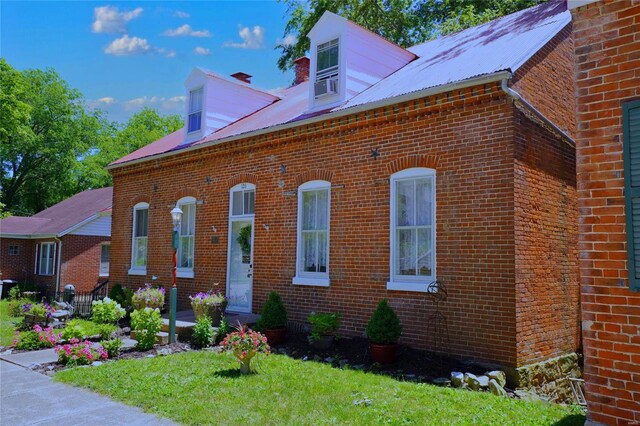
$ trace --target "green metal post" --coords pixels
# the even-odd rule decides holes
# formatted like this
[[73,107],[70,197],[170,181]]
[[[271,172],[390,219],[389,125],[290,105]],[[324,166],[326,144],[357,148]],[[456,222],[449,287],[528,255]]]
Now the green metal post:
[[178,233],[177,229],[174,229],[172,237],[173,255],[172,282],[172,286],[170,294],[170,301],[169,324],[169,343],[175,343],[176,323],[177,297],[176,277],[177,269],[177,257],[178,237]]

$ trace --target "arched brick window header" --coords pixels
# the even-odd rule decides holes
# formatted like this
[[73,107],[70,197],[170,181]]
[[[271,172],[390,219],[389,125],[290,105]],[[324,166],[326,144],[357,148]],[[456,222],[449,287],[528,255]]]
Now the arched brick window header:
[[309,170],[304,172],[297,175],[295,180],[296,182],[296,186],[300,186],[306,182],[313,181],[324,181],[331,182],[333,178],[333,172],[325,170],[318,169]]
[[146,195],[142,194],[136,196],[132,198],[130,205],[132,208],[136,205],[140,203],[145,203],[150,204],[150,197]]
[[227,186],[229,189],[241,183],[250,183],[257,186],[257,180],[258,180],[256,175],[252,173],[241,173],[235,175],[228,179]]
[[404,157],[395,160],[388,163],[387,167],[389,174],[393,174],[405,169],[414,168],[421,168],[438,169],[438,157],[434,155],[412,155]]
[[174,200],[178,200],[187,197],[193,197],[197,199],[199,198],[196,190],[192,188],[184,188],[179,190],[174,193],[173,198]]

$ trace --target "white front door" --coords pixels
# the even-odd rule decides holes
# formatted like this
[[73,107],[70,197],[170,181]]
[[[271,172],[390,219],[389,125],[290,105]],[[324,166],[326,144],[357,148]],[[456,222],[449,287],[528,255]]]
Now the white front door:
[[250,184],[241,184],[231,189],[229,231],[227,285],[228,310],[240,312],[252,312],[253,256],[254,222],[255,186]]

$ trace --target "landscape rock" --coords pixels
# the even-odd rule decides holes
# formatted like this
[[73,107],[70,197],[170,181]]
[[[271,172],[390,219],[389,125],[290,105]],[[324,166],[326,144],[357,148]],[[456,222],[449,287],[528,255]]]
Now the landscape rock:
[[488,388],[489,384],[489,377],[485,376],[487,375],[481,375],[483,376],[478,376],[477,379],[479,383],[481,388],[485,389]]
[[480,382],[478,381],[478,377],[471,373],[465,373],[464,376],[464,381],[468,386],[471,389],[475,391],[480,390]]
[[329,363],[333,363],[334,359],[335,358],[329,357],[328,357],[324,359],[324,362]]
[[171,355],[173,352],[171,348],[163,348],[165,349],[161,349],[157,350],[157,355],[162,356]]
[[461,372],[453,371],[450,378],[451,382],[452,385],[457,388],[462,387],[462,386],[464,382],[464,374]]
[[491,371],[486,373],[486,375],[489,379],[493,379],[494,380],[503,388],[506,384],[506,375],[504,371],[496,370],[495,371]]
[[450,385],[451,384],[451,380],[445,377],[442,377],[438,378],[432,380],[433,384],[440,386],[444,386],[446,387]]
[[28,368],[32,370],[35,370],[41,368],[42,366],[41,364],[37,363],[33,362],[35,363],[31,363]]
[[547,399],[541,397],[535,393],[524,389],[516,389],[514,392],[517,397],[525,401],[533,402],[542,401],[547,401]]
[[100,361],[94,361],[92,364],[92,366],[96,367],[101,365],[104,363]]
[[489,391],[495,395],[500,396],[507,396],[507,393],[504,388],[500,385],[498,381],[494,379],[490,379],[488,387],[489,387]]

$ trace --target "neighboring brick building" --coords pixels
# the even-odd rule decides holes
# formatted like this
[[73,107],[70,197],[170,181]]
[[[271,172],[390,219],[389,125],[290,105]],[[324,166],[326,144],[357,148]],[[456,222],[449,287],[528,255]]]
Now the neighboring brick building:
[[73,284],[77,291],[89,291],[100,281],[108,280],[111,225],[111,210],[113,191],[111,187],[95,190],[85,191],[59,203],[31,217],[10,217],[0,220],[0,280],[14,282],[28,281],[38,284],[46,295],[54,296],[63,291],[65,284]]
[[640,231],[632,232],[631,222],[638,218],[633,216],[638,184],[632,176],[637,172],[635,153],[640,145],[640,1],[577,1],[571,0],[570,4],[574,28],[578,105],[577,164],[580,211],[580,261],[584,362],[589,421],[614,425],[640,424],[640,292],[640,269],[636,266],[640,260],[640,252],[629,245],[627,240],[638,240]]
[[[171,209],[177,204],[183,207],[178,268],[179,308],[189,309],[188,295],[217,286],[231,299],[231,309],[260,312],[271,289],[281,293],[292,321],[303,322],[311,311],[342,312],[344,334],[360,336],[379,299],[388,298],[404,325],[403,341],[416,347],[434,349],[434,304],[427,287],[436,278],[448,288],[448,300],[441,304],[447,323],[445,353],[517,368],[575,352],[579,346],[577,238],[577,203],[575,182],[573,81],[566,78],[573,70],[570,16],[562,3],[550,3],[405,50],[333,14],[326,13],[311,32],[311,62],[300,61],[295,86],[269,93],[196,68],[186,81],[188,100],[186,127],[110,165],[114,186],[111,280],[136,288],[156,275],[158,284],[169,286],[171,274]],[[306,66],[312,75],[303,76]]]

